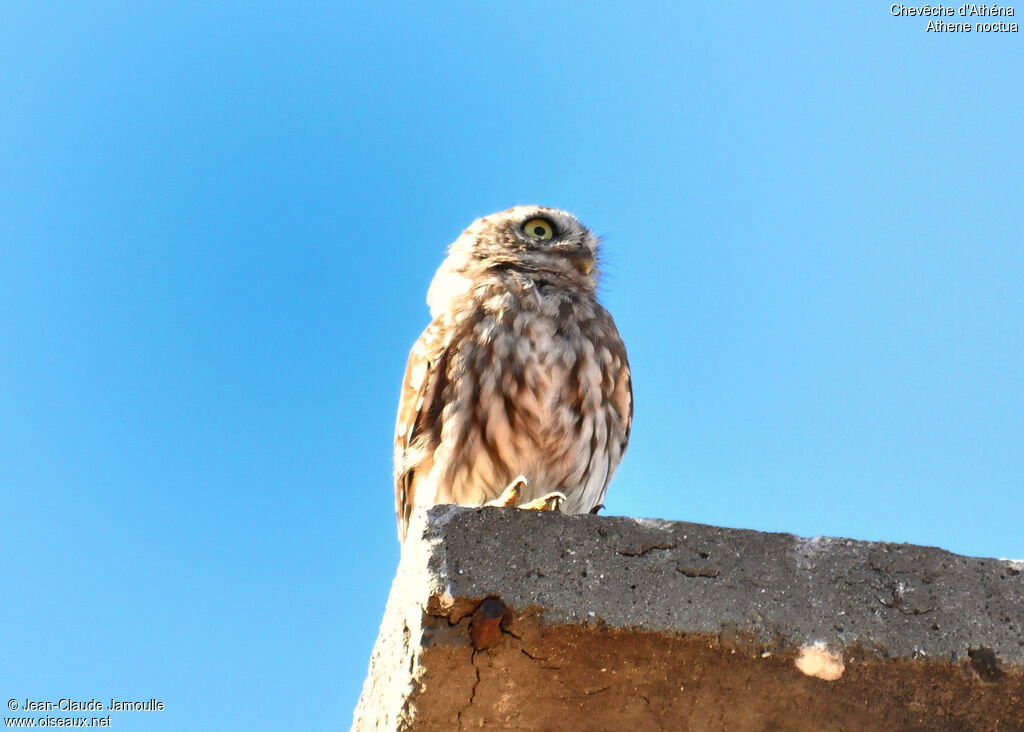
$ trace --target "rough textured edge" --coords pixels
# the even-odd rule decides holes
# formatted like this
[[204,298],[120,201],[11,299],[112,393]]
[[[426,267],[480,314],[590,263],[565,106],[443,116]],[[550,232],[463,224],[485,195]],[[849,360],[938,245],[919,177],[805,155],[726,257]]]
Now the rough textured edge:
[[855,643],[884,646],[891,656],[961,658],[971,646],[999,647],[1002,662],[1024,664],[1024,574],[1014,562],[957,555],[932,547],[822,537],[810,538],[657,520],[590,516],[533,515],[498,509],[458,509],[446,513],[443,522],[428,521],[427,533],[444,553],[442,582],[447,598],[482,598],[495,593],[513,607],[542,606],[544,622],[550,625],[601,622],[612,627],[714,633],[727,626],[757,634],[764,642],[780,635],[807,644],[822,642],[837,647]]
[[[416,719],[430,676],[426,656],[469,642],[442,629],[462,627],[483,597],[500,594],[520,614],[537,619],[540,627],[589,629],[598,633],[607,628],[704,636],[741,650],[796,657],[801,648],[818,648],[834,658],[881,662],[903,659],[972,670],[977,676],[1010,674],[1015,703],[1020,703],[1024,582],[1020,562],[964,557],[933,548],[753,532],[647,519],[541,516],[510,510],[441,506],[416,515],[397,575],[354,722],[354,729],[405,729]],[[952,612],[963,616],[963,627],[941,637],[941,652],[901,641],[921,629],[922,620],[937,610],[927,604],[936,595],[927,584],[914,584],[930,566],[951,568],[951,576],[970,579],[970,583],[941,588],[940,597],[968,603]],[[655,584],[682,575],[687,584],[640,600],[641,613],[621,612],[626,603],[606,584],[579,581],[595,563]],[[851,609],[836,599],[880,619],[847,636],[828,626],[836,616]],[[700,594],[702,586],[726,604],[716,609],[703,602],[700,614],[673,614],[665,609]],[[716,565],[694,563],[692,537],[715,550],[730,549],[736,556]],[[882,580],[847,581],[848,572],[865,571],[864,558],[879,564],[868,574],[881,573]],[[481,669],[470,663],[475,679],[446,678],[445,684],[479,686]],[[994,632],[993,614],[1002,611],[1011,633]],[[771,589],[772,601],[750,612],[754,597]],[[742,574],[752,566],[769,571],[765,578]],[[831,674],[826,661],[812,675],[822,679]],[[789,610],[796,616],[787,622],[775,616]],[[819,592],[839,586],[838,598]],[[768,551],[745,554],[742,548],[759,547]],[[993,580],[1001,574],[1007,586]]]
[[454,506],[441,506],[428,516],[426,510],[415,511],[411,519],[406,541],[371,657],[370,668],[355,712],[353,729],[400,729],[409,722],[409,701],[419,691],[415,673],[423,646],[424,622],[430,613],[427,605],[442,602],[441,598],[452,597],[444,582],[448,574],[445,564],[446,553],[441,545],[445,522],[458,508]]

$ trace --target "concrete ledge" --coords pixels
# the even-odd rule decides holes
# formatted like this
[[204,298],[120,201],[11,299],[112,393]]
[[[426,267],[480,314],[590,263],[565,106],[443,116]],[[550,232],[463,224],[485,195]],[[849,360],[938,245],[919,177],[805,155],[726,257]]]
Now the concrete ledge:
[[1024,730],[1024,564],[960,556],[934,548],[734,530],[680,522],[536,513],[510,509],[439,506],[415,516],[353,722],[356,730],[451,730],[466,727],[551,730]]

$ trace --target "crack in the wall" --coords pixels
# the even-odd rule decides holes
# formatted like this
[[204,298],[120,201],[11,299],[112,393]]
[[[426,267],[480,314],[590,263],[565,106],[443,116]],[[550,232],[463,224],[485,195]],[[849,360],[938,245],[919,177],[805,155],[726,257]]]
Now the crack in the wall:
[[890,591],[891,597],[889,601],[880,596],[876,598],[883,606],[894,609],[902,614],[911,616],[927,614],[934,610],[934,606],[930,606],[922,608],[918,607],[911,607],[907,605],[904,599],[904,588],[903,583],[898,582],[882,586]]
[[559,698],[563,700],[581,700],[590,698],[592,696],[603,693],[612,688],[611,684],[606,686],[591,690],[584,690],[581,694],[577,694],[560,696]]
[[560,666],[558,666],[547,664],[548,658],[533,655],[524,648],[520,648],[521,653],[526,656],[534,662],[541,668],[548,670],[553,670],[558,671],[562,670]]
[[463,720],[463,713],[473,707],[479,685],[481,681],[481,672],[476,660],[478,651],[474,650],[471,653],[471,663],[474,669],[475,678],[470,690],[469,697],[464,707],[458,710],[457,715],[457,725],[459,730],[464,729]]
[[690,578],[699,578],[716,579],[720,574],[720,570],[716,568],[704,568],[680,565],[676,567],[676,571]]
[[643,543],[639,551],[631,549],[617,549],[615,553],[625,557],[641,557],[645,556],[651,552],[657,550],[669,550],[678,548],[679,543],[664,543],[656,542],[654,543]]
[[517,640],[520,641],[523,639],[510,628],[503,626],[498,626],[503,634],[508,635]]
[[[845,585],[851,587],[866,585],[875,590],[886,590],[888,596],[875,594],[875,599],[884,607],[896,610],[904,615],[913,616],[927,614],[937,609],[935,591],[926,587],[916,588],[897,578],[902,574],[911,580],[918,579],[923,586],[931,585],[936,576],[934,572],[926,573],[919,577],[908,571],[891,569],[879,566],[874,560],[866,562],[866,567],[881,577],[876,579],[862,578],[852,581],[846,578],[840,578]],[[907,596],[921,589],[922,594],[926,595],[931,604],[923,605],[908,602]]]

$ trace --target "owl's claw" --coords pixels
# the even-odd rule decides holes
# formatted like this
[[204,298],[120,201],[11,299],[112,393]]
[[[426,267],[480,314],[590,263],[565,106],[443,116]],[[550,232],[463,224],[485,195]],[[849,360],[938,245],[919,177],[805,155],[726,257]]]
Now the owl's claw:
[[521,509],[526,510],[551,511],[559,511],[563,503],[567,500],[565,495],[560,492],[552,492],[518,507]]
[[527,486],[528,482],[525,476],[519,475],[511,481],[498,498],[487,503],[488,506],[511,507],[517,507],[524,510],[551,511],[558,511],[566,500],[566,496],[560,492],[553,492],[524,504],[519,503],[523,488]]
[[512,507],[518,507],[520,497],[523,488],[527,486],[528,482],[525,476],[519,475],[511,481],[498,498],[487,503],[488,506]]

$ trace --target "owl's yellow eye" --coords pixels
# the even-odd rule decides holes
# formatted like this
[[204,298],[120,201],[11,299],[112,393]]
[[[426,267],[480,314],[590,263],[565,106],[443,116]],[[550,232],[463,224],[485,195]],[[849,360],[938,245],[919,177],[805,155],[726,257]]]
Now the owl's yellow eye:
[[546,219],[542,218],[534,218],[529,220],[523,225],[522,229],[528,236],[543,240],[548,240],[553,238],[554,234],[554,227],[552,223]]

